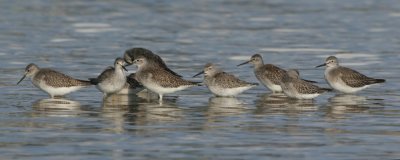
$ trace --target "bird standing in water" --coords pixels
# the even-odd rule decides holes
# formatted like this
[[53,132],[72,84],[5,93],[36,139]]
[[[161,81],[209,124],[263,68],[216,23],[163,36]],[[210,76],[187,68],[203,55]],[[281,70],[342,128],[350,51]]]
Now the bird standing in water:
[[325,63],[317,66],[315,67],[319,67],[326,66],[325,73],[325,78],[329,85],[336,90],[345,93],[354,93],[362,90],[374,84],[383,83],[386,81],[383,79],[377,79],[369,77],[366,76],[352,69],[345,67],[339,65],[338,59],[334,56],[330,56],[326,59]]
[[57,96],[63,96],[69,93],[76,91],[80,89],[91,85],[92,84],[88,81],[83,80],[75,79],[69,76],[54,70],[47,68],[40,68],[36,65],[32,63],[28,65],[27,65],[25,69],[25,73],[24,76],[16,83],[18,84],[26,77],[30,78],[33,85],[45,92],[52,98],[56,97]]

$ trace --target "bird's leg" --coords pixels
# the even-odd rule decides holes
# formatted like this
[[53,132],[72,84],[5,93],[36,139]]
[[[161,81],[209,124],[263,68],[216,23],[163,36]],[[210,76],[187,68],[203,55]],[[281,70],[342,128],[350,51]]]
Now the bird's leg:
[[162,106],[163,102],[163,95],[161,94],[159,94],[159,105]]
[[159,100],[161,103],[163,99],[163,95],[161,94],[159,94]]

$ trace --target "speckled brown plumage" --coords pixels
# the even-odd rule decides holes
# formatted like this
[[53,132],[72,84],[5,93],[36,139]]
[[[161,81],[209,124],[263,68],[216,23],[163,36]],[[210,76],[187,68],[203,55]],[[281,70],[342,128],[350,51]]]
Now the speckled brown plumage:
[[42,81],[46,83],[48,85],[54,87],[63,87],[82,86],[88,86],[92,84],[88,81],[83,80],[75,79],[69,76],[59,72],[55,71],[51,69],[43,68],[44,69],[40,69],[37,74],[33,80],[36,81]]
[[309,82],[303,81],[305,80],[300,79],[298,70],[294,69],[289,69],[286,74],[283,76],[281,84],[282,90],[285,94],[287,96],[291,98],[302,99],[312,99],[327,91],[331,91],[332,89],[325,88],[321,88]]
[[140,82],[146,81],[150,81],[154,82],[163,87],[168,88],[176,88],[180,86],[191,86],[198,85],[198,83],[185,80],[175,75],[174,75],[167,71],[163,69],[159,69],[152,67],[148,67],[140,72],[136,73],[136,79]]
[[346,83],[348,86],[353,87],[362,87],[366,85],[369,85],[377,83],[382,83],[386,81],[382,79],[376,79],[368,77],[354,70],[345,67],[339,66],[339,67],[331,71],[330,74],[334,76],[331,77],[336,77],[342,79],[342,81]]
[[255,75],[260,79],[269,79],[273,84],[278,85],[280,84],[282,78],[286,73],[286,71],[278,67],[271,64],[266,64],[256,69]]
[[239,79],[233,75],[230,74],[225,72],[218,72],[220,73],[216,73],[212,78],[206,76],[205,79],[205,80],[210,82],[206,82],[207,84],[218,85],[219,87],[226,88],[232,88],[243,87],[253,85],[259,85],[256,83],[249,83]]
[[297,92],[301,94],[310,94],[319,93],[323,93],[327,91],[332,91],[332,89],[325,88],[321,88],[317,86],[303,80],[299,79],[292,79],[291,83],[293,84],[294,88],[296,88]]
[[[161,57],[155,54],[151,51],[147,49],[143,48],[131,48],[133,49],[126,50],[124,56],[126,62],[130,64],[132,64],[132,61],[136,59],[141,56],[147,59],[148,66],[149,65],[157,67],[160,67],[173,74],[173,75],[181,77],[180,75],[168,68],[166,64],[162,59]],[[129,59],[131,60],[128,60]]]

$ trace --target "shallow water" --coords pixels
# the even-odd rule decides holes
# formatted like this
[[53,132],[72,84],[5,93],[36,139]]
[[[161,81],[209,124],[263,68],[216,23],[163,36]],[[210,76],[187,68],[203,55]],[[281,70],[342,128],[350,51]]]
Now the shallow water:
[[[2,159],[199,159],[393,159],[400,158],[400,103],[398,66],[400,45],[400,4],[396,1],[301,0],[245,1],[238,0],[200,1],[176,1],[172,3],[161,1],[120,1],[116,2],[100,1],[49,1],[45,0],[23,1],[0,0],[0,7],[0,94],[0,155]],[[70,94],[64,99],[50,100],[47,95],[36,88],[27,80],[16,86],[27,64],[33,62],[42,67],[49,67],[82,79],[96,76],[126,50],[133,47],[144,47],[156,52],[167,62],[168,66],[188,79],[200,81],[191,77],[202,69],[203,65],[208,62],[216,63],[226,71],[234,74],[247,81],[257,82],[250,66],[235,67],[255,53],[261,53],[266,63],[272,63],[285,68],[298,68],[304,78],[318,81],[320,86],[327,86],[323,78],[323,69],[315,69],[328,55],[335,55],[340,58],[341,64],[358,70],[367,75],[386,79],[387,83],[369,88],[355,95],[338,95],[331,93],[320,96],[313,101],[300,101],[288,100],[281,95],[273,95],[260,85],[235,98],[216,98],[204,87],[195,87],[168,96],[161,107],[156,100],[147,100],[146,94],[138,97],[115,96],[102,103],[101,93],[94,87]],[[129,67],[131,73],[137,68]]]

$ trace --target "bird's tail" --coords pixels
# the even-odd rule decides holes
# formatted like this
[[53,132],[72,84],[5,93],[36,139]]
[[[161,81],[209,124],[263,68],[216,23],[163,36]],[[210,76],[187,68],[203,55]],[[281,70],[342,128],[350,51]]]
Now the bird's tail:
[[260,84],[258,83],[250,83],[251,85],[258,86]]
[[176,76],[181,77],[182,77],[182,76],[168,68],[165,68],[167,71]]
[[372,83],[383,83],[387,80],[383,79],[374,79],[373,78]]
[[318,82],[310,80],[302,79],[304,81],[311,83],[318,83]]
[[193,85],[199,86],[202,86],[202,82],[198,82],[191,81],[189,82]]
[[97,78],[89,78],[89,83],[93,85],[97,85],[99,82]]
[[321,88],[322,91],[328,92],[332,92],[334,90],[330,88]]
[[93,84],[90,82],[91,81],[77,79],[77,81],[79,81],[80,82],[82,86],[88,86]]

